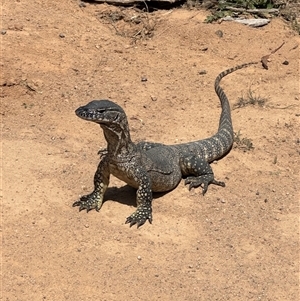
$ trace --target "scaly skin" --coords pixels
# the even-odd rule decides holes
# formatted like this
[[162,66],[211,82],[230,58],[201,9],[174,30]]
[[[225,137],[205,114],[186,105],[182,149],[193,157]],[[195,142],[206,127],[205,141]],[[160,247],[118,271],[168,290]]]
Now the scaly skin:
[[215,81],[215,90],[220,100],[222,109],[218,132],[210,138],[177,145],[166,145],[158,143],[144,142],[134,144],[131,140],[127,118],[123,109],[118,105],[108,100],[95,100],[77,109],[76,115],[85,120],[98,123],[102,129],[107,143],[107,149],[100,151],[101,159],[94,177],[94,191],[90,194],[82,197],[72,205],[79,206],[80,211],[84,209],[88,211],[92,209],[100,210],[105,192],[109,184],[110,173],[138,190],[136,195],[137,207],[136,211],[126,219],[126,223],[139,227],[147,221],[152,222],[152,192],[162,192],[169,191],[175,188],[184,176],[185,184],[189,184],[189,189],[202,186],[203,196],[206,192],[210,183],[224,187],[226,183],[215,180],[210,163],[225,156],[231,149],[234,136],[229,102],[223,90],[220,86],[220,82],[223,77],[237,70],[257,63],[253,62],[234,67],[219,74]]

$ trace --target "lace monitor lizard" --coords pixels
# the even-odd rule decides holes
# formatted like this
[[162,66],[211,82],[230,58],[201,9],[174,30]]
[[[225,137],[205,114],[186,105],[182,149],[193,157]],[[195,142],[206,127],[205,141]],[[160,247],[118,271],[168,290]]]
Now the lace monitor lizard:
[[93,100],[86,105],[78,108],[75,112],[77,116],[85,120],[98,123],[102,129],[107,143],[107,148],[103,154],[94,177],[94,189],[92,193],[81,197],[78,201],[74,202],[73,206],[79,206],[79,211],[86,209],[88,211],[92,209],[100,210],[105,192],[109,184],[110,173],[138,190],[136,194],[137,210],[125,220],[131,226],[135,224],[139,227],[148,220],[152,224],[152,192],[165,192],[174,189],[184,177],[185,183],[189,185],[189,189],[201,186],[203,195],[207,192],[209,183],[224,187],[226,183],[215,180],[210,163],[225,156],[230,150],[233,143],[234,135],[231,117],[230,105],[226,95],[220,86],[220,82],[223,77],[237,70],[257,63],[251,62],[234,67],[224,71],[218,75],[215,81],[215,90],[220,100],[222,109],[217,133],[210,138],[181,144],[169,145],[147,142],[133,143],[130,136],[129,126],[125,112],[120,106],[109,100]]

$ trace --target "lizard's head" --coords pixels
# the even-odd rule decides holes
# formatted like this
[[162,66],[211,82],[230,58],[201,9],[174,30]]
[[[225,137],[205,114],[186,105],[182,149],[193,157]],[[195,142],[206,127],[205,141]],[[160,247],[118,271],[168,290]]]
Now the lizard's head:
[[[124,146],[131,142],[128,123],[126,115],[124,111],[120,106],[113,102],[109,100],[93,100],[86,105],[78,108],[75,112],[77,116],[85,120],[94,122],[99,124],[104,131],[104,135],[111,148],[119,148]],[[119,141],[123,141],[122,143]]]
[[126,115],[124,111],[120,106],[113,102],[109,100],[93,100],[86,105],[78,108],[75,112],[77,116],[85,120],[94,122],[105,126],[110,127],[110,125],[119,124],[125,119],[126,121]]

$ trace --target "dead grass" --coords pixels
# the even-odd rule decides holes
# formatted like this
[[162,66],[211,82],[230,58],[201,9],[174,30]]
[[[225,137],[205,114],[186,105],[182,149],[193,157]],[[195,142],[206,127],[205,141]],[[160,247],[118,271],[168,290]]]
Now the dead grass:
[[241,135],[240,131],[239,131],[234,133],[234,143],[233,147],[245,151],[243,152],[249,151],[254,148],[252,140],[246,137],[241,138],[242,134]]
[[260,107],[265,107],[268,100],[268,99],[259,95],[258,96],[254,94],[254,93],[250,88],[249,90],[246,97],[239,97],[237,102],[233,105],[233,110],[251,105],[255,106],[256,105]]
[[99,20],[105,23],[110,25],[114,30],[117,35],[128,38],[132,39],[132,42],[136,42],[138,40],[145,40],[153,37],[156,25],[157,25],[157,19],[148,12],[148,7],[146,6],[144,10],[139,9],[134,7],[131,8],[113,7],[112,6],[107,9],[101,12],[99,12],[98,16]]

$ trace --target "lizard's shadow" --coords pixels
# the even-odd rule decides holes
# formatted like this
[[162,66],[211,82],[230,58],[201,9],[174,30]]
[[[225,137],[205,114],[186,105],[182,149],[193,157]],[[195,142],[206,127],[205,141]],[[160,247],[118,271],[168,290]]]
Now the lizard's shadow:
[[[108,187],[104,197],[104,202],[111,201],[117,202],[121,204],[124,204],[128,206],[132,206],[137,207],[136,202],[136,189],[135,189],[128,185],[126,185],[119,188],[117,187]],[[157,192],[153,193],[153,200],[157,199],[163,196],[168,192]]]

